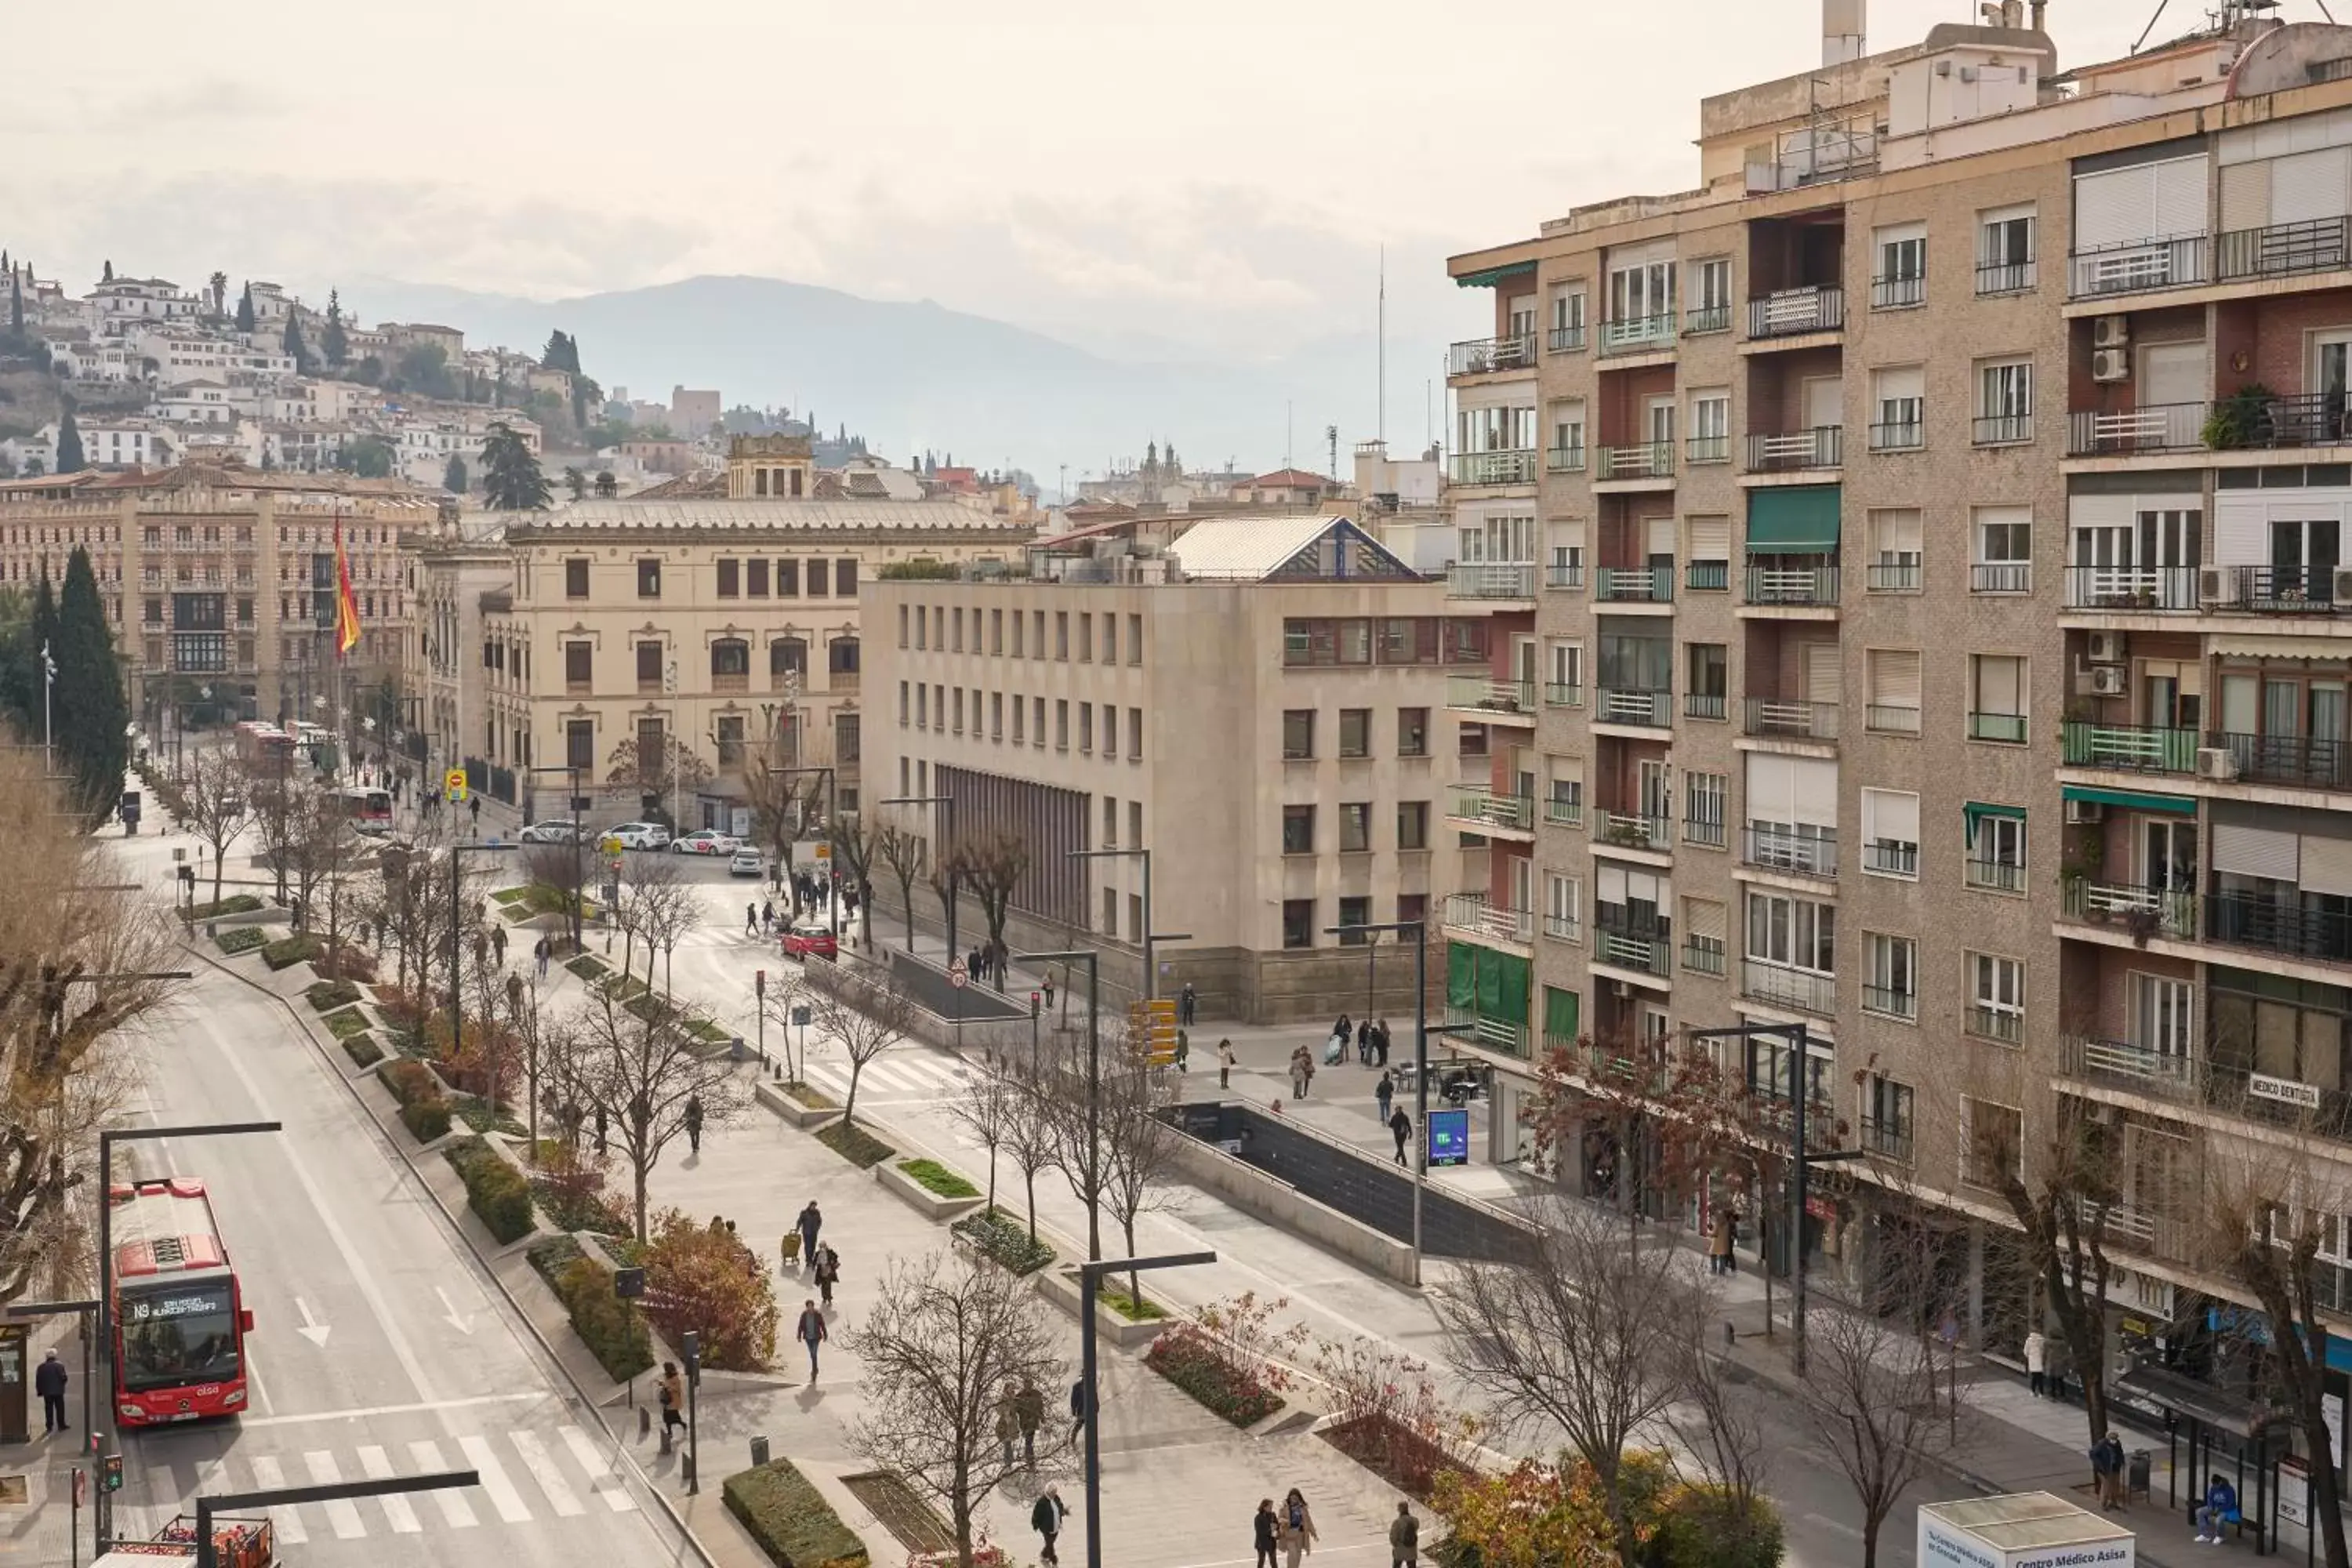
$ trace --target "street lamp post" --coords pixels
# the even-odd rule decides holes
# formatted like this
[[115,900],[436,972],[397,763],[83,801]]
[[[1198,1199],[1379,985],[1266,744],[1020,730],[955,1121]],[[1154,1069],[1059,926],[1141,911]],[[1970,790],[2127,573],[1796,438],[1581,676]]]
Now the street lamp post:
[[58,668],[51,653],[49,643],[45,639],[41,648],[44,685],[44,775],[54,775],[53,749],[52,695]]
[[[1422,1284],[1423,1196],[1428,1160],[1428,1070],[1426,1014],[1426,922],[1423,919],[1375,923],[1360,923],[1326,928],[1326,933],[1339,936],[1361,935],[1369,940],[1381,932],[1412,933],[1415,946],[1414,987],[1415,1021],[1414,1040],[1415,1065],[1416,1152],[1412,1166],[1412,1283],[1418,1288]],[[1368,966],[1372,961],[1372,953],[1368,950]]]
[[1155,999],[1157,980],[1156,944],[1161,941],[1190,941],[1192,932],[1156,932],[1153,923],[1154,914],[1152,872],[1152,851],[1145,847],[1069,851],[1070,858],[1085,860],[1097,858],[1139,858],[1142,866],[1141,953],[1144,970],[1141,995],[1146,1003]]
[[451,1050],[462,1052],[462,915],[461,907],[462,858],[465,853],[501,851],[514,847],[504,843],[453,843],[449,847],[451,868],[449,916],[451,921],[450,949],[452,966],[450,1001]]
[[[890,797],[877,803],[881,805],[937,805],[940,811],[940,857],[950,857],[950,846],[954,837],[954,795],[941,793],[928,795]],[[952,858],[948,858],[945,867],[945,940],[949,968],[952,969],[958,960],[958,912],[960,900]],[[953,1000],[957,1050],[961,1051],[961,1032],[963,1012],[962,987],[957,985]],[[914,914],[911,906],[906,912],[911,939]]]
[[1087,1568],[1101,1568],[1100,1490],[1096,1302],[1099,1282],[1106,1275],[1140,1272],[1214,1263],[1219,1256],[1213,1250],[1187,1254],[1091,1261],[1080,1267],[1082,1288],[1081,1318],[1082,1383],[1084,1407],[1084,1479],[1087,1516]]

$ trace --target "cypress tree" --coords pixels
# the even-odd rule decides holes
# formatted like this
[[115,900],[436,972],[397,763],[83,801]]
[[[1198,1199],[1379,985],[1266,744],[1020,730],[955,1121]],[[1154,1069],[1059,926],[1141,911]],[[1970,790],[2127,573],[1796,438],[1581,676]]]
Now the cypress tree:
[[128,705],[118,658],[87,550],[77,546],[69,557],[57,611],[58,630],[53,654],[58,668],[53,713],[61,769],[73,773],[78,802],[91,814],[105,811],[119,798],[130,757]]
[[236,313],[236,328],[240,332],[250,333],[256,330],[257,317],[251,291],[251,286],[248,281],[244,288]]
[[55,457],[55,472],[61,475],[79,471],[86,467],[85,455],[73,408],[69,403],[64,408],[58,429]]
[[339,290],[331,289],[330,304],[327,312],[321,347],[327,362],[331,366],[341,368],[348,360],[348,344],[340,308]]
[[295,361],[298,373],[307,374],[309,369],[309,352],[299,329],[298,319],[289,312],[282,340],[284,351]]

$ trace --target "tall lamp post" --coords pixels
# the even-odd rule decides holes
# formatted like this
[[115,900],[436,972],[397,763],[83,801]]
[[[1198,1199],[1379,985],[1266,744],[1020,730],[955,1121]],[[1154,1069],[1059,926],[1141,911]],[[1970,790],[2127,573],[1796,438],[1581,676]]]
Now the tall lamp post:
[[509,850],[516,847],[503,843],[476,841],[450,844],[450,951],[452,965],[450,1003],[452,1050],[462,1050],[462,926],[461,894],[463,856],[469,852],[491,852]]
[[[890,797],[877,803],[881,805],[938,805],[941,818],[940,838],[941,858],[948,856],[954,835],[954,798],[951,794],[940,793],[928,795]],[[953,866],[950,859],[945,868],[945,941],[950,969],[958,962],[958,910],[960,901]],[[961,1030],[963,1011],[962,986],[954,986],[954,1002],[957,1049],[961,1049]],[[911,906],[906,913],[911,934],[913,911]]]
[[[1422,919],[1387,922],[1349,924],[1325,928],[1325,934],[1371,938],[1384,931],[1412,936],[1415,954],[1414,977],[1415,1028],[1414,1032],[1416,1153],[1412,1165],[1412,1241],[1413,1286],[1422,1285],[1423,1196],[1428,1160],[1428,1070],[1426,1014],[1426,921]],[[1368,965],[1373,960],[1368,950]]]
[[[835,768],[831,765],[780,766],[762,763],[763,771],[773,776],[822,775],[826,795],[826,823],[829,835],[838,819],[837,780]],[[829,871],[826,900],[829,927],[837,946],[840,932],[839,902],[840,889],[831,885],[833,877]]]
[[1097,1352],[1096,1300],[1100,1280],[1107,1276],[1215,1263],[1218,1256],[1213,1250],[1183,1254],[1093,1261],[1081,1266],[1082,1296],[1081,1317],[1085,1503],[1087,1511],[1087,1568],[1101,1568],[1100,1481]]
[[1142,866],[1141,952],[1144,972],[1141,997],[1146,1003],[1155,999],[1157,980],[1156,944],[1161,941],[1179,942],[1191,940],[1192,932],[1156,932],[1153,926],[1152,851],[1148,847],[1129,847],[1068,851],[1070,858],[1083,860],[1104,858],[1139,858]]
[[51,654],[49,642],[44,640],[40,652],[44,683],[44,775],[54,775],[52,702],[54,683],[58,673],[58,667]]

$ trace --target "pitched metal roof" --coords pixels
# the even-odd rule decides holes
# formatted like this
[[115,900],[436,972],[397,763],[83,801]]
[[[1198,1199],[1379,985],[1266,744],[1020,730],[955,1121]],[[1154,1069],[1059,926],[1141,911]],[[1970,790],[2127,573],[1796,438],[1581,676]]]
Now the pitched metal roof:
[[1202,520],[1182,534],[1171,547],[1187,577],[1262,581],[1276,576],[1328,535],[1341,534],[1362,563],[1348,576],[1417,577],[1411,567],[1344,516],[1287,513],[1219,517]]

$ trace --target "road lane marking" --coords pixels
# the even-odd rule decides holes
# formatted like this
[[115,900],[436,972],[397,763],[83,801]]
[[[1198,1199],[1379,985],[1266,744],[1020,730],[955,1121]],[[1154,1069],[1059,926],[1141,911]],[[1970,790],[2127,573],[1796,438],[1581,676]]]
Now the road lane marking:
[[[345,1540],[363,1538],[366,1529],[353,1500],[342,1499],[327,1501],[322,1505],[337,1537]],[[314,1483],[320,1485],[337,1485],[341,1479],[334,1456],[331,1451],[314,1450],[305,1452],[304,1459]]]
[[[421,1527],[407,1497],[401,1494],[387,1494],[377,1497],[395,1533],[416,1533]],[[369,1479],[380,1480],[394,1479],[397,1474],[386,1452],[381,1446],[358,1446],[356,1453],[363,1471]]]
[[584,1509],[535,1432],[516,1429],[509,1434],[510,1442],[560,1517],[572,1517],[584,1512]]
[[559,1433],[577,1463],[587,1472],[597,1493],[613,1512],[635,1511],[635,1505],[614,1473],[610,1461],[581,1428],[571,1424],[559,1427]]
[[491,1394],[436,1401],[341,1409],[241,1419],[240,1427],[249,1428],[332,1421],[371,1418],[396,1415],[436,1412],[499,1404],[529,1402],[547,1399],[551,1396],[542,1392]]
[[481,1489],[489,1498],[502,1520],[509,1523],[523,1523],[531,1521],[531,1513],[509,1479],[495,1452],[486,1439],[478,1436],[468,1436],[458,1439],[460,1447],[479,1475]]
[[[292,1505],[278,1505],[268,1510],[278,1539],[289,1544],[305,1544],[308,1541],[307,1530],[300,1519],[298,1508]],[[283,1489],[288,1483],[277,1458],[268,1456],[256,1456],[250,1460],[258,1489],[272,1490]]]
[[[478,1521],[462,1489],[446,1488],[432,1493],[447,1523],[454,1528],[474,1527]],[[429,1439],[411,1441],[410,1451],[421,1474],[441,1473],[450,1469],[436,1444]]]

